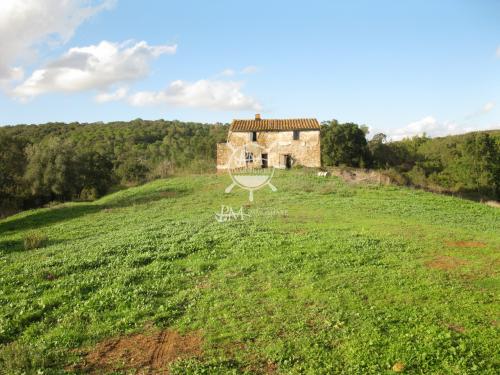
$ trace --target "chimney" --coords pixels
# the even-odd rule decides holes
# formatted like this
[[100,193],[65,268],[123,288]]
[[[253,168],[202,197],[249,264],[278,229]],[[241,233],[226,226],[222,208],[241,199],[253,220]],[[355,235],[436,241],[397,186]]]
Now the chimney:
[[255,120],[257,121],[261,120],[261,115],[259,114],[255,114]]

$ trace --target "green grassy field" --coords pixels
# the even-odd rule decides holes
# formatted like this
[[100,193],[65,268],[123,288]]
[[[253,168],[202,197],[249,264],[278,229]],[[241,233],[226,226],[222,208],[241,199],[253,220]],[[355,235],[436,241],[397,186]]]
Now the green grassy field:
[[[500,210],[477,203],[394,186],[347,185],[335,177],[321,178],[305,171],[280,172],[272,182],[279,191],[262,190],[255,193],[255,201],[249,205],[247,192],[235,189],[230,195],[223,192],[231,180],[226,176],[176,177],[121,191],[91,203],[72,203],[22,213],[0,221],[0,373],[134,373],[134,366],[123,361],[107,367],[88,367],[89,354],[108,338],[158,330],[199,337],[200,348],[170,364],[170,374],[194,373],[377,374],[383,373],[490,374],[499,373],[499,288]],[[242,206],[248,218],[220,223],[214,219],[222,204],[237,210]],[[47,236],[47,243],[39,249],[24,250],[23,240],[33,230]],[[136,370],[147,372],[147,366]]]

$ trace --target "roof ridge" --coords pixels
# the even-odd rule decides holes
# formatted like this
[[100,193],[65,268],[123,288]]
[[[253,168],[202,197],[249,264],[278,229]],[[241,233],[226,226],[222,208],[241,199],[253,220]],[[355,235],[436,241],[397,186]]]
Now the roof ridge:
[[315,118],[274,118],[269,119],[233,119],[232,123],[230,127],[230,131],[238,131],[242,132],[255,131],[281,131],[304,130],[320,130],[320,126],[319,121]]

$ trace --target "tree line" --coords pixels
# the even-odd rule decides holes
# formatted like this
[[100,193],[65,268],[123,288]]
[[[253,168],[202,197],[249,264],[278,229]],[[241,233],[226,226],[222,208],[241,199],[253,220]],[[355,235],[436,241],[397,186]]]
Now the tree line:
[[[137,119],[129,122],[78,124],[51,123],[42,125],[23,125],[0,127],[0,216],[21,210],[41,206],[53,201],[93,200],[120,186],[136,185],[157,178],[163,178],[180,173],[202,173],[215,170],[216,154],[216,144],[227,139],[228,124],[208,124],[162,120],[150,121]],[[412,138],[397,142],[388,142],[385,134],[377,134],[367,141],[368,128],[354,123],[339,123],[333,120],[322,124],[321,135],[322,162],[324,166],[340,166],[382,169],[397,182],[436,190],[476,195],[480,197],[500,198],[500,131],[471,133],[463,135],[431,139],[425,136]]]
[[340,124],[334,120],[322,124],[321,136],[322,146],[322,163],[326,166],[330,165],[380,169],[394,181],[402,185],[409,185],[424,188],[432,191],[452,193],[476,199],[500,199],[500,130],[468,133],[460,135],[434,138],[427,137],[426,135],[409,138],[395,142],[388,142],[386,134],[377,133],[368,141],[366,137],[368,128],[352,123]]
[[225,141],[227,135],[228,125],[220,124],[208,124],[161,120],[147,121],[138,119],[128,122],[122,122],[82,124],[51,123],[42,125],[23,125],[0,127],[0,215],[14,212],[18,210],[41,206],[52,201],[93,200],[107,193],[118,186],[127,186],[139,184],[153,179],[167,177],[175,173],[204,172],[215,169],[216,143]]

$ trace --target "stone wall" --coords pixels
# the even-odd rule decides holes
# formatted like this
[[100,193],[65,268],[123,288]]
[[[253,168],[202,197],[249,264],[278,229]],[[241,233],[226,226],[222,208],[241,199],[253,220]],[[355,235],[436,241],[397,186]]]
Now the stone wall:
[[[317,130],[300,131],[299,140],[293,140],[293,131],[281,131],[257,132],[257,142],[251,142],[252,132],[229,132],[228,140],[233,148],[237,148],[249,144],[257,144],[268,150],[268,161],[269,167],[284,168],[284,155],[290,155],[294,165],[299,165],[307,167],[321,167],[320,146],[320,132]],[[222,170],[226,169],[232,150],[226,143],[217,145],[217,169]]]

